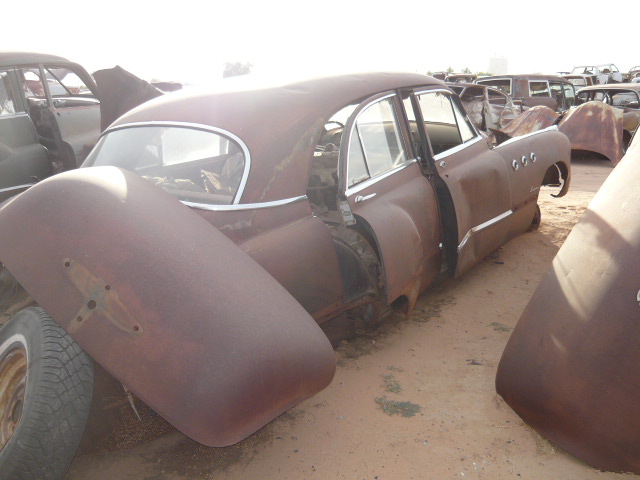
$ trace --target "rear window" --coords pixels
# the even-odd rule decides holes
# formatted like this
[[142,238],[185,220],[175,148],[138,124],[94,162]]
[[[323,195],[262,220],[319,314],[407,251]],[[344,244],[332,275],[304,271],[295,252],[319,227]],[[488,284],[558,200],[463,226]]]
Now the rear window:
[[225,205],[236,203],[241,192],[240,187],[246,177],[248,160],[245,154],[246,150],[235,140],[221,132],[192,128],[173,126],[154,126],[130,127],[112,131],[103,136],[82,166],[115,166],[134,172],[184,201],[203,204]]

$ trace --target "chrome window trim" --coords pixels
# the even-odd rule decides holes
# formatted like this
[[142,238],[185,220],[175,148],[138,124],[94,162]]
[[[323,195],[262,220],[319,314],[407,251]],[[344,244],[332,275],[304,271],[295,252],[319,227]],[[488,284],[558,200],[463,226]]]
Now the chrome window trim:
[[22,111],[13,113],[5,114],[0,114],[0,119],[11,118],[16,118],[25,116],[27,117],[29,116],[26,112]]
[[[370,101],[362,107],[353,120],[351,126],[347,140],[348,140],[346,151],[346,186],[345,195],[348,196],[356,191],[361,190],[366,187],[360,185],[366,184],[369,185],[385,178],[400,168],[403,168],[416,160],[414,159],[408,159],[397,167],[375,177],[371,177],[352,186],[348,186],[349,178],[349,163],[351,139],[354,132],[357,126],[357,122],[359,118],[369,107],[386,99],[397,96],[397,92],[393,92]],[[406,147],[400,126],[401,121],[398,117],[398,113],[394,102],[393,108],[395,119],[403,150],[406,156],[408,152]],[[365,157],[365,164],[367,168],[367,172],[370,174],[365,152],[363,148],[363,154]],[[363,144],[358,131],[357,134],[361,145]]]
[[[548,95],[546,95],[546,97],[551,98],[551,89],[549,80],[541,80],[529,79],[527,84],[528,88],[529,97],[535,98],[538,97],[544,97],[540,95],[532,95],[531,84],[532,82],[539,83],[546,83]],[[563,83],[561,82],[556,82],[559,83]]]
[[413,158],[404,162],[404,163],[384,173],[374,177],[368,179],[357,184],[352,187],[346,189],[345,194],[346,197],[349,197],[382,180],[406,168],[415,163],[417,163],[417,159]]
[[206,131],[227,137],[236,142],[241,148],[245,157],[245,166],[242,178],[231,205],[238,205],[244,191],[251,167],[251,157],[247,146],[239,137],[228,131],[221,128],[195,123],[174,121],[150,121],[148,122],[133,122],[115,126],[109,128],[102,133],[101,137],[113,131],[131,128],[148,127],[169,127],[188,128]]
[[545,132],[552,131],[557,131],[558,129],[557,125],[553,125],[544,129],[536,131],[520,136],[511,138],[508,140],[493,148],[497,150],[505,146],[513,143],[521,139],[530,137],[541,134]]
[[21,185],[13,186],[6,188],[0,189],[0,193],[8,192],[10,191],[24,189],[29,188],[35,185],[37,183],[28,183],[30,184],[25,184]]
[[194,208],[211,211],[238,211],[253,210],[271,208],[292,204],[307,200],[307,195],[301,195],[303,196],[293,197],[285,199],[272,201],[256,203],[242,204],[222,205],[206,204],[181,200],[179,201],[187,206]]
[[[464,116],[475,135],[473,138],[466,141],[446,151],[433,156],[434,160],[438,160],[463,149],[480,141],[483,138],[470,120],[466,111]],[[437,88],[435,89],[429,89],[417,90],[413,93],[417,96],[423,94],[435,92],[441,92],[450,96],[451,92],[445,89]],[[425,126],[426,134],[430,144],[431,140],[429,138],[428,127]],[[455,112],[452,112],[456,121],[456,126],[460,132],[455,115]],[[454,101],[451,97],[449,101]]]
[[509,210],[481,224],[470,229],[462,240],[457,248],[458,254],[462,250],[470,238],[476,234],[503,220],[513,214],[514,212],[513,210]]

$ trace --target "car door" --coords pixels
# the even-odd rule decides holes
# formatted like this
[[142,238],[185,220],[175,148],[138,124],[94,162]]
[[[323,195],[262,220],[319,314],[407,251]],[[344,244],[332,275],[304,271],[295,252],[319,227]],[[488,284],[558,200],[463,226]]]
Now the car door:
[[457,258],[455,277],[463,273],[507,239],[510,229],[508,218],[512,213],[508,168],[503,158],[488,147],[487,143],[475,130],[452,94],[444,89],[416,90],[408,109],[413,108],[415,115],[423,126],[437,173],[447,187],[452,199],[455,211],[457,230]]
[[101,131],[100,114],[100,105],[96,92],[91,90],[92,82],[87,73],[71,65],[43,65],[43,76],[46,80],[45,84],[49,93],[50,109],[56,120],[61,140],[64,145],[68,145],[73,152],[75,163],[68,166],[72,169],[81,164],[97,141]]
[[434,187],[423,173],[420,164],[411,151],[408,130],[402,122],[402,104],[397,94],[391,93],[376,97],[360,105],[351,116],[345,127],[349,137],[341,146],[341,190],[344,194],[341,206],[346,222],[366,231],[374,238],[381,257],[385,278],[386,296],[389,303],[405,294],[410,303],[414,302],[419,292],[435,279],[441,268],[441,254],[440,247],[441,231],[437,200]]
[[35,126],[26,111],[25,105],[13,69],[0,70],[0,201],[18,193],[51,174],[51,166],[45,148],[39,144]]

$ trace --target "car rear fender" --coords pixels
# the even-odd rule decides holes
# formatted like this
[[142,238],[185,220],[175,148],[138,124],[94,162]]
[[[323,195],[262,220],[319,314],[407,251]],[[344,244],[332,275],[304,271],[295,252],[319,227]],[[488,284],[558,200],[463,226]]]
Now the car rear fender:
[[104,368],[183,433],[208,446],[224,446],[238,442],[296,404],[318,392],[331,381],[335,368],[335,353],[317,324],[278,282],[227,237],[173,197],[135,174],[113,167],[94,167],[67,172],[50,178],[0,206],[0,259],[33,298]]

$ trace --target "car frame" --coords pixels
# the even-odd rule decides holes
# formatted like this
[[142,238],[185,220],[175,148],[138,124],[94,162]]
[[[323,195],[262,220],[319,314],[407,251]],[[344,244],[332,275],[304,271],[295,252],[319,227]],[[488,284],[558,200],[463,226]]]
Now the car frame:
[[[183,91],[152,100],[120,117],[105,132],[81,168],[49,178],[0,206],[0,259],[14,279],[43,310],[20,311],[0,332],[0,361],[25,369],[39,337],[22,332],[37,332],[39,321],[55,327],[72,348],[80,348],[132,392],[185,434],[207,446],[225,446],[243,439],[291,407],[325,387],[333,376],[336,361],[329,342],[377,325],[391,309],[411,312],[420,293],[444,275],[459,276],[501,245],[540,222],[537,199],[542,185],[556,185],[564,196],[571,180],[569,140],[554,127],[492,147],[470,122],[456,95],[442,82],[420,74],[370,73],[320,78],[288,83],[262,83],[256,78],[226,79],[217,91]],[[0,452],[0,467],[13,464],[2,453],[19,442],[12,435]],[[17,374],[6,390],[19,400],[22,377]],[[43,464],[56,454],[48,450],[36,452]],[[81,424],[84,408],[65,414]],[[25,408],[18,426],[33,419],[33,412]],[[27,375],[26,390],[37,388],[37,380]],[[46,418],[54,426],[66,418]],[[31,223],[20,221],[30,211]],[[77,433],[66,444],[78,443]]]

